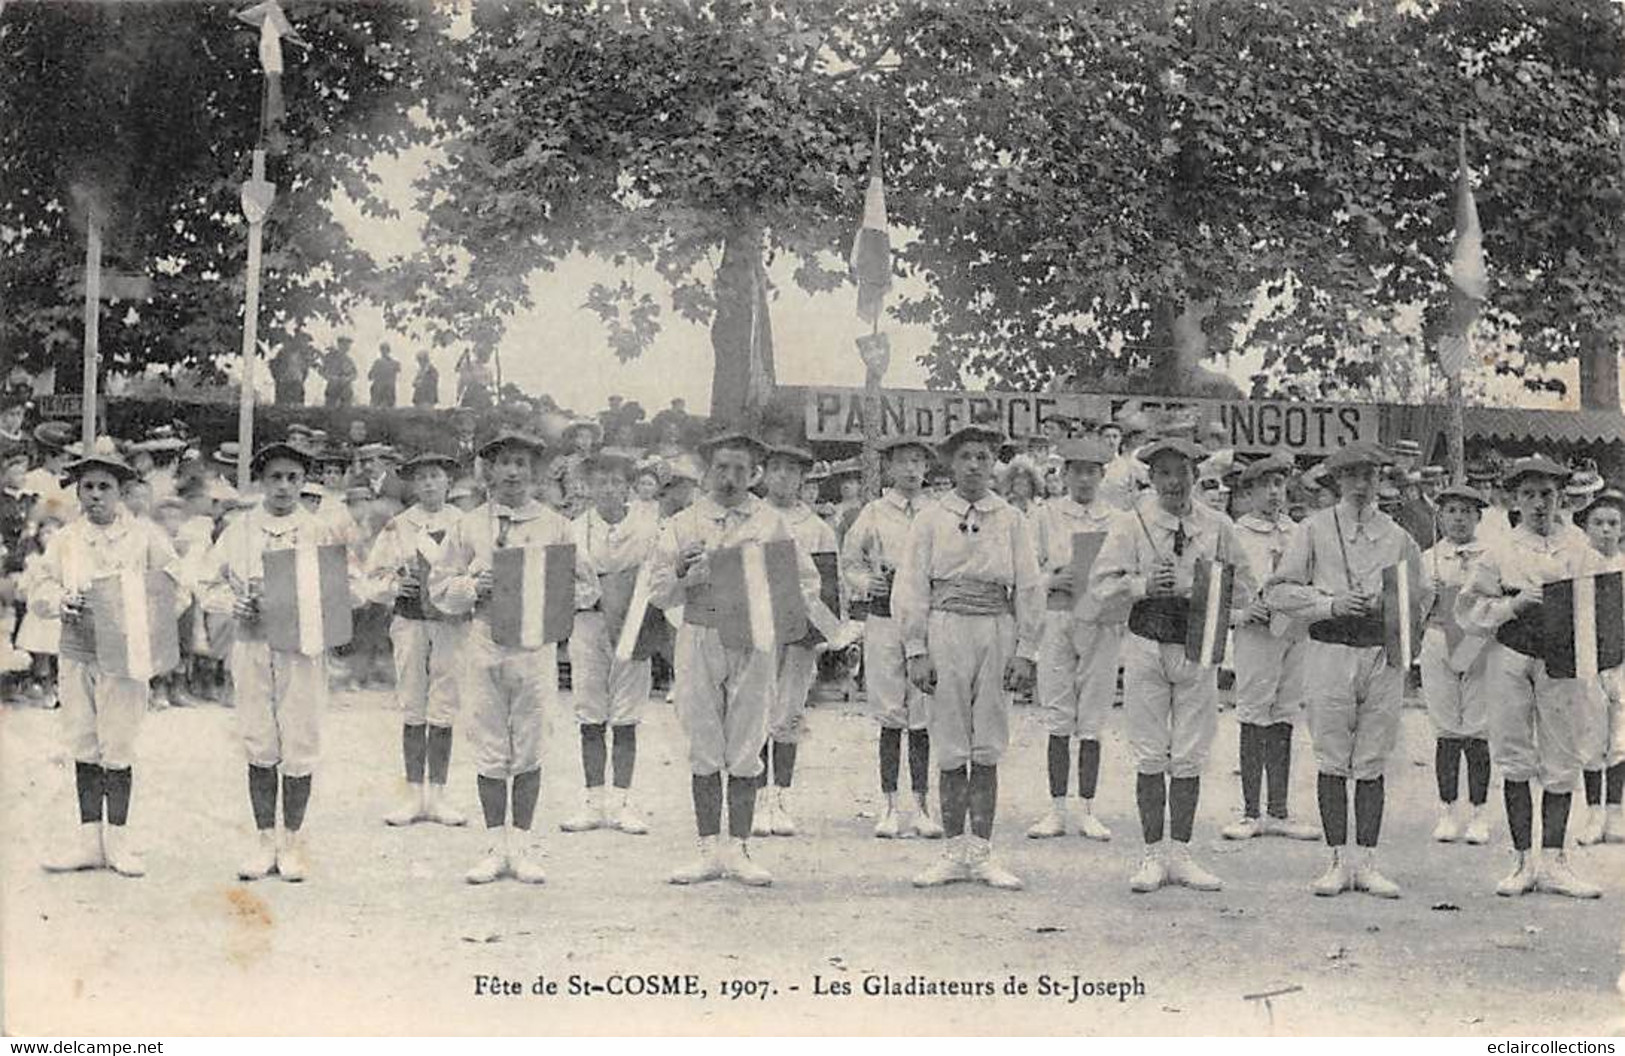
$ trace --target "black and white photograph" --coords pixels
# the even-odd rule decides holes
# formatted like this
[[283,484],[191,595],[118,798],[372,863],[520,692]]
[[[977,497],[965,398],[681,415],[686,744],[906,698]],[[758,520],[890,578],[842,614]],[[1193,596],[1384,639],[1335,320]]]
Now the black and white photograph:
[[1625,10],[1621,0],[0,0],[0,1032],[13,1039],[125,1039],[124,1052],[187,1052],[186,1039],[346,1038],[368,1051],[432,1037],[1080,1037],[1143,1056],[1145,1039],[1453,1039],[1480,1052],[1607,1054],[1625,1030]]

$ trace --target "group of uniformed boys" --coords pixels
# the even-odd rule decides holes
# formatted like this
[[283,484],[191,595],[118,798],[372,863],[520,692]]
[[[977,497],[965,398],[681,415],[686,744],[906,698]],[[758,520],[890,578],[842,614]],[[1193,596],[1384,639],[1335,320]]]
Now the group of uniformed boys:
[[[1107,436],[1058,443],[1066,493],[1020,512],[994,490],[1004,436],[973,424],[935,445],[903,435],[882,444],[890,485],[837,536],[803,501],[811,452],[731,432],[705,441],[703,494],[674,516],[628,500],[632,465],[602,452],[582,464],[594,505],[572,523],[532,496],[547,453],[540,439],[506,431],[479,448],[489,499],[466,513],[445,502],[455,458],[426,453],[401,467],[415,499],[347,570],[351,601],[391,604],[406,795],[385,822],[466,824],[444,790],[458,721],[473,755],[486,840],[467,882],[546,879],[536,823],[545,722],[557,695],[556,647],[496,633],[497,555],[508,548],[574,547],[569,653],[585,795],[561,829],[648,832],[631,794],[639,719],[652,687],[647,652],[621,648],[640,597],[674,626],[675,705],[686,738],[698,853],[669,876],[678,885],[728,878],[757,887],[773,882],[749,839],[797,833],[790,793],[807,698],[831,635],[745,644],[724,633],[725,616],[742,601],[712,586],[713,558],[723,549],[791,540],[802,607],[827,614],[833,568],[850,617],[862,621],[864,685],[878,728],[879,782],[885,801],[874,836],[943,839],[942,852],[913,882],[926,888],[968,879],[1011,890],[1023,883],[992,851],[1000,766],[1008,745],[1012,698],[1031,691],[1043,726],[1050,805],[1027,836],[1113,838],[1095,809],[1104,726],[1119,692],[1144,850],[1130,887],[1219,890],[1223,882],[1190,853],[1196,813],[1219,714],[1218,662],[1230,637],[1243,811],[1222,837],[1325,839],[1329,859],[1313,893],[1401,894],[1376,857],[1407,672],[1385,638],[1384,574],[1403,566],[1426,627],[1417,654],[1436,747],[1440,818],[1433,839],[1485,844],[1491,768],[1499,769],[1516,866],[1496,891],[1596,898],[1601,890],[1576,874],[1565,849],[1573,790],[1582,784],[1588,806],[1576,843],[1625,842],[1625,729],[1618,664],[1591,678],[1554,678],[1547,672],[1542,588],[1557,581],[1625,568],[1619,545],[1625,494],[1604,489],[1567,517],[1559,509],[1568,470],[1539,455],[1514,462],[1500,481],[1512,503],[1507,528],[1478,531],[1488,498],[1465,485],[1437,492],[1435,544],[1425,550],[1376,500],[1389,452],[1363,441],[1328,456],[1319,473],[1332,499],[1297,522],[1285,510],[1291,458],[1266,456],[1235,475],[1248,511],[1234,520],[1197,495],[1205,449],[1178,435],[1118,453]],[[66,467],[84,514],[51,540],[33,605],[64,620],[61,689],[82,825],[51,868],[144,872],[125,834],[145,683],[103,673],[92,642],[89,583],[129,567],[182,574],[209,611],[236,621],[230,654],[256,839],[238,875],[303,880],[309,870],[303,833],[328,689],[323,657],[271,647],[263,627],[264,554],[341,542],[333,526],[298,501],[315,456],[298,443],[271,443],[251,459],[264,499],[226,526],[197,573],[182,572],[165,537],[118,505],[131,468],[112,450],[94,449]],[[1302,715],[1314,750],[1317,825],[1289,803],[1293,733]],[[952,486],[932,497],[923,482],[939,458]],[[1470,808],[1456,810],[1464,760]],[[1532,847],[1538,782],[1541,852]],[[910,796],[899,791],[906,739]],[[1218,643],[1192,659],[1192,636]],[[933,751],[939,796],[929,805]]]

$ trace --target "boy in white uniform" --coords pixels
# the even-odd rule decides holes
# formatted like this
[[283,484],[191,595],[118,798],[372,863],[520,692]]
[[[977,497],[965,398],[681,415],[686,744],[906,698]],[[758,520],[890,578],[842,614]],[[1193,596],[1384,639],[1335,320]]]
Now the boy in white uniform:
[[[651,603],[668,610],[681,605],[683,615],[675,646],[675,699],[689,745],[691,785],[699,843],[698,859],[675,870],[668,880],[683,886],[729,877],[749,886],[770,886],[773,875],[750,857],[749,848],[762,751],[775,695],[777,653],[769,650],[732,648],[724,644],[717,629],[719,606],[735,599],[713,598],[709,555],[719,549],[792,538],[780,514],[749,491],[765,448],[752,437],[729,432],[702,443],[699,453],[708,461],[705,495],[664,522],[651,565]],[[819,597],[819,574],[809,557],[797,547],[798,578],[803,599],[810,604]],[[718,849],[724,793],[722,773],[728,773],[726,792],[729,842],[726,854]]]
[[[881,444],[892,486],[864,507],[842,541],[842,573],[854,604],[865,610],[863,660],[865,691],[879,725],[879,771],[885,805],[873,833],[884,840],[912,833],[924,838],[941,838],[944,829],[928,810],[930,767],[929,698],[907,680],[901,627],[891,613],[892,584],[914,517],[930,499],[923,486],[933,452],[918,437],[892,436]],[[917,808],[911,824],[906,809],[899,806],[898,786],[904,732],[907,731],[910,785]]]
[[[1625,708],[1621,707],[1625,689],[1625,668],[1617,666],[1601,671],[1596,678],[1582,685],[1582,732],[1579,743],[1588,816],[1577,833],[1576,842],[1582,846],[1600,843],[1625,843],[1625,733]],[[1625,493],[1611,489],[1598,492],[1589,504],[1574,513],[1574,524],[1585,532],[1597,554],[1593,572],[1625,572],[1625,554],[1620,548],[1622,521],[1625,516]],[[1604,787],[1606,782],[1606,817],[1604,807]]]
[[[1136,796],[1145,844],[1144,858],[1131,880],[1131,890],[1144,894],[1170,884],[1202,891],[1220,891],[1223,882],[1191,857],[1189,849],[1200,792],[1200,780],[1217,728],[1217,668],[1189,660],[1185,645],[1197,557],[1233,565],[1235,598],[1250,596],[1254,580],[1232,524],[1225,515],[1194,501],[1195,467],[1207,453],[1186,439],[1158,440],[1140,449],[1156,494],[1140,501],[1113,525],[1091,572],[1090,590],[1100,605],[1133,603],[1122,648],[1124,720],[1136,767]],[[1162,849],[1165,816],[1174,844],[1170,854]]]
[[[1436,738],[1435,767],[1442,812],[1431,837],[1440,843],[1462,839],[1477,846],[1489,841],[1488,819],[1485,815],[1491,767],[1484,679],[1487,641],[1481,636],[1466,636],[1456,651],[1467,670],[1458,670],[1446,635],[1442,608],[1452,590],[1460,591],[1468,571],[1484,550],[1475,534],[1486,499],[1472,488],[1454,485],[1436,495],[1441,533],[1437,543],[1422,553],[1423,573],[1433,579],[1435,598],[1423,641],[1420,662],[1423,695]],[[1463,756],[1466,761],[1468,790],[1471,812],[1464,829],[1455,812]]]
[[[1292,819],[1288,804],[1294,723],[1302,712],[1304,697],[1304,666],[1308,638],[1303,622],[1273,614],[1261,589],[1244,611],[1234,632],[1235,708],[1239,723],[1239,765],[1243,795],[1244,817],[1221,830],[1224,837],[1235,841],[1271,835],[1301,840],[1320,839],[1319,827]],[[1286,482],[1294,466],[1289,456],[1271,456],[1251,463],[1241,471],[1239,484],[1249,510],[1235,521],[1237,537],[1253,568],[1263,577],[1277,568],[1297,525],[1285,514]],[[1260,790],[1267,780],[1267,813],[1260,813]]]
[[[997,806],[997,766],[1008,746],[1010,695],[1030,689],[1035,681],[1035,660],[1043,626],[1044,587],[1025,516],[989,489],[996,456],[1004,437],[995,430],[974,424],[954,432],[941,445],[941,457],[952,466],[954,489],[915,516],[894,585],[892,604],[903,631],[909,680],[922,692],[931,693],[931,732],[939,759],[942,819],[948,840],[942,857],[912,881],[925,888],[970,878],[1000,889],[1019,890],[1023,883],[992,856],[991,841]],[[971,835],[964,835],[968,815]]]
[[[1382,571],[1403,561],[1419,569],[1420,551],[1415,541],[1398,523],[1375,507],[1378,474],[1392,459],[1375,443],[1356,442],[1339,450],[1323,462],[1340,495],[1338,504],[1309,516],[1293,534],[1265,593],[1270,608],[1309,622],[1305,695],[1318,772],[1317,791],[1323,833],[1332,853],[1329,868],[1310,887],[1317,896],[1332,897],[1353,889],[1384,898],[1399,898],[1401,889],[1378,869],[1377,854],[1385,803],[1385,768],[1398,741],[1404,674],[1390,662],[1383,644]],[[1352,865],[1343,851],[1348,837],[1348,780],[1354,778],[1355,840],[1362,853]],[[1416,592],[1421,612],[1431,602],[1431,586],[1424,581]]]
[[1115,695],[1121,642],[1129,609],[1125,603],[1106,608],[1092,601],[1085,584],[1073,581],[1073,541],[1078,534],[1105,534],[1122,513],[1098,496],[1103,468],[1112,455],[1104,444],[1095,441],[1062,440],[1056,451],[1062,461],[1067,495],[1047,502],[1031,519],[1038,566],[1046,578],[1046,612],[1036,671],[1037,697],[1048,734],[1047,763],[1050,809],[1026,831],[1029,838],[1059,837],[1068,832],[1068,795],[1072,737],[1078,737],[1077,761],[1081,835],[1101,842],[1112,838],[1109,828],[1094,815],[1093,805],[1100,769],[1100,734]]
[[[817,677],[819,650],[806,641],[787,643],[780,649],[774,704],[769,717],[768,742],[764,747],[763,769],[759,779],[761,785],[753,821],[753,836],[794,836],[797,830],[789,802],[799,741],[802,733],[808,696]],[[779,513],[802,552],[812,559],[823,553],[833,563],[838,552],[834,529],[799,498],[804,476],[814,460],[811,452],[789,445],[770,446],[766,453],[763,479],[767,502]],[[773,793],[767,792],[770,769]]]
[[[1545,664],[1543,586],[1588,572],[1596,558],[1586,538],[1556,520],[1559,495],[1569,471],[1540,455],[1515,461],[1504,478],[1521,518],[1516,527],[1486,543],[1484,552],[1472,566],[1456,604],[1457,621],[1467,630],[1495,638],[1487,647],[1485,680],[1492,759],[1503,775],[1506,812],[1516,857],[1515,870],[1497,885],[1497,894],[1512,897],[1539,890],[1574,898],[1600,898],[1600,888],[1574,874],[1564,849],[1573,788],[1581,762],[1576,742],[1579,705],[1577,680],[1550,678]],[[1542,785],[1541,819],[1544,860],[1532,850],[1533,806],[1531,782],[1538,778]]]
[[444,800],[453,740],[453,723],[459,706],[459,679],[468,627],[466,617],[449,618],[427,604],[427,570],[438,558],[443,544],[462,513],[445,502],[451,476],[459,467],[454,457],[427,451],[399,467],[415,497],[415,503],[392,518],[374,542],[368,556],[368,600],[394,606],[389,632],[396,675],[396,691],[403,711],[402,750],[407,789],[402,803],[384,817],[387,824],[400,827],[424,819],[451,826],[466,825],[466,817]]
[[[578,613],[569,643],[573,697],[580,736],[585,792],[583,810],[560,825],[566,833],[611,828],[630,835],[646,834],[647,824],[630,799],[636,759],[638,726],[652,686],[651,660],[646,657],[623,660],[615,655],[636,577],[652,553],[660,528],[657,503],[629,501],[630,460],[603,452],[588,458],[579,469],[594,504],[574,521],[578,560],[587,562],[599,579],[601,600],[598,606]],[[613,798],[605,798],[606,755],[612,767]]]
[[[478,450],[491,489],[488,503],[463,515],[453,527],[431,572],[430,598],[436,607],[452,615],[474,614],[467,636],[462,690],[469,706],[468,739],[476,760],[478,794],[488,836],[487,851],[464,876],[469,884],[487,884],[510,872],[519,882],[537,884],[546,881],[540,847],[530,838],[541,782],[541,759],[547,711],[557,694],[556,643],[529,648],[495,642],[488,603],[494,590],[493,556],[495,549],[576,544],[572,524],[529,496],[545,450],[541,441],[517,432],[502,432]],[[590,607],[597,599],[599,586],[589,563],[578,554],[574,563],[574,608]],[[513,841],[506,825],[511,800]]]
[[[285,443],[272,443],[254,455],[250,469],[265,493],[262,502],[231,520],[209,552],[199,584],[206,611],[234,616],[235,628],[228,660],[234,686],[234,701],[247,756],[249,794],[258,840],[237,872],[240,879],[260,879],[274,872],[290,883],[304,880],[308,870],[303,828],[320,741],[320,721],[328,700],[326,656],[272,649],[266,639],[260,606],[265,552],[304,546],[343,545],[348,549],[349,538],[339,526],[304,509],[299,494],[313,461],[308,451]],[[361,569],[348,557],[350,602],[356,604]],[[279,771],[285,837],[279,846],[276,836]]]
[[[179,562],[166,532],[155,524],[121,509],[120,486],[135,473],[108,445],[67,465],[65,472],[75,489],[82,514],[55,533],[43,554],[29,600],[30,614],[62,619],[59,677],[61,712],[68,749],[73,758],[80,820],[77,838],[63,855],[45,863],[50,872],[109,867],[121,876],[140,877],[146,872],[142,860],[127,842],[126,829],[132,793],[135,743],[148,698],[147,681],[106,673],[97,660],[90,592],[97,578],[130,570],[160,570],[176,577]],[[177,601],[190,596],[177,589]]]

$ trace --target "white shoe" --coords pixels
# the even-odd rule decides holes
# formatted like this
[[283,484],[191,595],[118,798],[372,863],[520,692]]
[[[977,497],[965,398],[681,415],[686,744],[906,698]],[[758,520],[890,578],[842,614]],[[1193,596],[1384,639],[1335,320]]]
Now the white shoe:
[[1606,809],[1606,818],[1604,826],[1604,842],[1611,844],[1625,843],[1625,806],[1618,804],[1611,804]]
[[1353,878],[1343,853],[1340,849],[1334,848],[1331,862],[1326,871],[1311,884],[1311,890],[1318,897],[1334,897],[1346,891],[1352,890],[1354,885]]
[[1263,827],[1261,820],[1255,817],[1243,817],[1221,829],[1221,835],[1227,840],[1249,840],[1261,835]]
[[1442,804],[1439,819],[1432,833],[1431,839],[1435,842],[1448,843],[1457,842],[1463,835],[1462,827],[1456,818],[1451,804]]
[[465,874],[464,878],[467,883],[476,885],[487,884],[495,881],[508,872],[509,864],[507,833],[506,827],[487,830],[491,841],[483,857]]
[[1547,857],[1539,873],[1537,890],[1577,899],[1595,899],[1601,897],[1602,891],[1598,886],[1577,876],[1572,869],[1565,852],[1559,850]]
[[1174,842],[1167,863],[1166,874],[1168,883],[1185,887],[1199,891],[1212,892],[1222,890],[1224,883],[1192,858],[1187,844]]
[[1089,839],[1101,842],[1107,842],[1111,840],[1112,836],[1111,830],[1094,815],[1091,800],[1083,800],[1083,813],[1079,823],[1079,834]]
[[993,856],[990,841],[971,835],[966,846],[966,865],[970,878],[997,889],[1014,891],[1023,889],[1024,885],[1021,879],[1007,869]]
[[1517,852],[1514,871],[1496,885],[1496,894],[1505,897],[1519,896],[1535,891],[1539,880],[1539,861],[1537,855],[1532,851]]
[[1375,849],[1366,849],[1362,860],[1355,868],[1353,874],[1353,888],[1380,898],[1397,899],[1401,897],[1400,887],[1377,869]]
[[560,823],[560,830],[569,833],[576,833],[592,831],[606,826],[606,821],[603,803],[603,791],[601,787],[586,789],[581,809]]
[[303,882],[306,878],[308,869],[302,832],[286,832],[284,836],[284,840],[277,852],[277,871],[284,881],[292,883]]
[[1053,801],[1048,811],[1029,828],[1026,834],[1028,838],[1039,839],[1060,837],[1066,835],[1068,828],[1068,820],[1064,800]]
[[791,837],[797,835],[798,829],[795,821],[789,809],[790,789],[786,788],[778,788],[776,792],[771,831],[774,836]]
[[1149,893],[1157,890],[1169,882],[1167,868],[1158,844],[1146,848],[1140,865],[1131,878],[1131,890],[1136,893]]
[[103,834],[106,864],[115,872],[122,876],[134,878],[144,876],[146,869],[141,857],[130,847],[126,827],[108,824]]
[[1302,841],[1318,841],[1323,836],[1320,827],[1316,824],[1298,821],[1290,817],[1278,818],[1267,813],[1260,818],[1260,834],[1264,836],[1273,836]]
[[1482,806],[1473,806],[1464,834],[1464,841],[1470,845],[1483,845],[1489,842],[1490,836],[1489,823]]
[[916,801],[917,808],[912,819],[912,833],[919,838],[933,840],[944,838],[944,830],[939,820],[930,813],[925,795],[921,794]]
[[896,793],[887,793],[885,806],[881,815],[874,828],[874,837],[882,839],[897,839],[903,831],[903,824],[896,809]]
[[648,833],[648,824],[632,803],[629,790],[622,790],[619,808],[610,824],[616,830],[629,835],[644,835]]
[[769,837],[773,835],[774,820],[773,815],[773,804],[775,799],[772,788],[765,786],[757,790],[753,815],[752,836],[759,837]]
[[[533,843],[525,843],[517,854],[513,858],[511,864],[514,877],[520,882],[528,884],[543,884],[547,878],[540,848]],[[521,841],[526,838],[521,835]]]
[[46,860],[43,864],[45,870],[51,872],[66,872],[102,868],[107,863],[103,845],[102,822],[81,822],[67,846],[60,853]]
[[467,824],[467,816],[446,802],[444,785],[429,783],[427,787],[426,816],[428,820],[441,825],[452,827],[460,827]]
[[385,824],[394,827],[409,826],[427,817],[425,802],[425,786],[421,784],[413,784],[409,783],[400,803],[383,817]]
[[773,881],[772,874],[750,857],[747,840],[735,838],[730,840],[730,851],[726,865],[728,876],[747,886],[760,887],[770,886]]
[[965,837],[948,839],[943,849],[942,854],[912,880],[913,886],[923,888],[936,887],[970,879],[970,874],[966,864],[964,847]]
[[1580,846],[1592,846],[1603,842],[1604,836],[1604,816],[1602,806],[1588,806],[1586,817],[1577,828],[1575,843]]
[[677,885],[691,885],[720,879],[726,874],[718,853],[718,838],[713,836],[699,838],[699,853],[697,859],[674,870],[669,877],[669,883]]
[[274,828],[257,831],[254,848],[238,868],[238,878],[245,880],[258,880],[266,877],[277,870],[277,853],[276,836]]

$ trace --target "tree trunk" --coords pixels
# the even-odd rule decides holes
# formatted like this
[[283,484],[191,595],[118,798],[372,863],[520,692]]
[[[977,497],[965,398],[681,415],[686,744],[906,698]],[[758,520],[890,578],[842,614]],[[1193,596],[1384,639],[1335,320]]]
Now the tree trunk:
[[775,380],[772,338],[760,224],[740,220],[725,237],[722,261],[715,279],[716,310],[711,332],[715,360],[710,414],[714,423],[753,430],[760,427],[760,410],[771,395]]
[[1620,389],[1620,348],[1607,333],[1592,330],[1583,335],[1579,359],[1580,401],[1583,409],[1622,410],[1622,404]]

